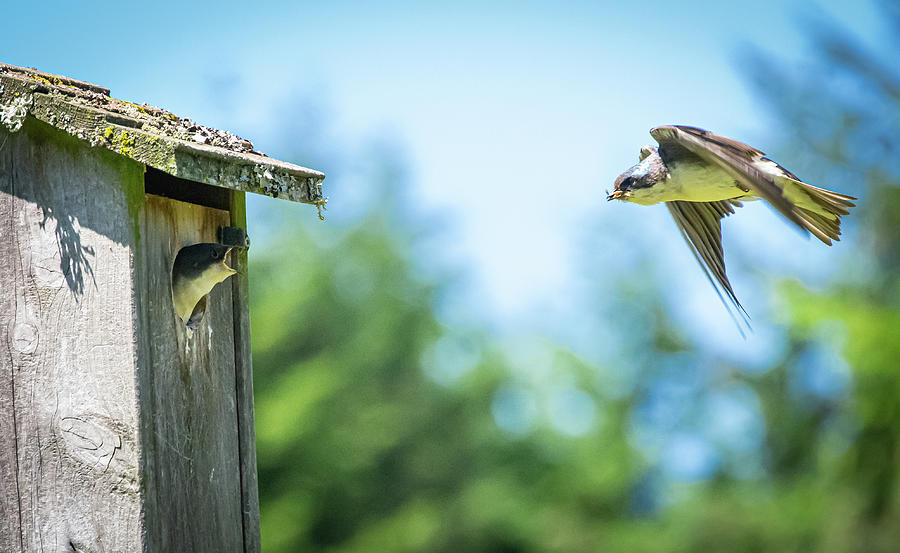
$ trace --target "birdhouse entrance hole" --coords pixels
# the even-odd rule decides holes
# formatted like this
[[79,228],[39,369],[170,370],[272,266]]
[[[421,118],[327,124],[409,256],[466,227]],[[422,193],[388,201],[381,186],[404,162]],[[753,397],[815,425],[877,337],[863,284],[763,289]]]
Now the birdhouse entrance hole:
[[214,287],[237,272],[227,265],[227,257],[232,247],[216,243],[199,243],[180,248],[175,258],[172,269],[171,281],[173,301],[176,314],[191,331],[198,326],[206,310],[207,297]]
[[229,228],[233,223],[231,210],[236,200],[234,196],[244,193],[177,177],[151,167],[146,167],[144,178],[145,201],[143,213],[148,227],[142,231],[142,238],[147,240],[148,252],[166,267],[166,282],[159,282],[161,295],[155,297],[160,300],[167,298],[170,308],[159,307],[173,314],[180,325],[186,325],[188,329],[195,329],[215,306],[222,307],[222,301],[231,303],[222,296],[222,291],[214,292],[214,297],[200,296],[191,291],[181,297],[191,296],[189,305],[177,306],[174,267],[179,254],[189,247],[201,243],[218,243],[222,228]]

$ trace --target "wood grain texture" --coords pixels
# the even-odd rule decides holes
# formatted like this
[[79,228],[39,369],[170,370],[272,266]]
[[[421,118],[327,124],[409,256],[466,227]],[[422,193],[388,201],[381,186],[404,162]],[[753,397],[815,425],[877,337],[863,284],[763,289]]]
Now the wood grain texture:
[[0,332],[0,551],[141,551],[139,462],[136,440],[138,424],[134,371],[136,350],[132,309],[134,296],[131,274],[131,254],[135,240],[128,196],[143,188],[143,166],[104,151],[86,149],[80,142],[29,118],[17,134],[0,130]]
[[102,149],[95,149],[30,117],[16,134],[0,129],[0,481],[0,552],[259,552],[259,533],[245,250],[230,261],[242,273],[217,286],[209,296],[205,318],[191,337],[173,312],[170,267],[180,246],[215,240],[218,225],[245,225],[242,196],[233,199],[230,212],[144,194],[144,166]]
[[231,282],[217,285],[208,297],[206,314],[191,336],[174,313],[171,297],[171,266],[179,248],[199,242],[215,242],[217,227],[230,224],[230,213],[147,194],[140,216],[141,245],[135,259],[138,323],[138,385],[140,409],[141,467],[144,492],[144,520],[147,551],[236,552],[244,550],[240,455],[235,368],[233,298]]
[[[253,391],[253,377],[251,352],[249,308],[249,284],[247,278],[238,275],[248,275],[248,250],[244,249],[232,250],[232,266],[240,274],[231,278],[234,316],[235,374],[235,384],[237,404],[237,419],[239,438],[241,482],[241,505],[243,520],[244,546],[246,553],[259,553],[261,548],[258,491],[258,476],[256,454]],[[232,192],[231,226],[247,230],[245,196],[244,192]]]

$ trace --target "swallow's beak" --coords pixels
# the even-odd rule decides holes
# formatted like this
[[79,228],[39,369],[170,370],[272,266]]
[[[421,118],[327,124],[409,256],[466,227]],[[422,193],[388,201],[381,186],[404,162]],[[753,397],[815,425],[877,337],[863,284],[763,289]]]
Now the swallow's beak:
[[620,200],[624,194],[621,190],[614,190],[613,194],[608,194],[607,199],[609,201],[616,200]]

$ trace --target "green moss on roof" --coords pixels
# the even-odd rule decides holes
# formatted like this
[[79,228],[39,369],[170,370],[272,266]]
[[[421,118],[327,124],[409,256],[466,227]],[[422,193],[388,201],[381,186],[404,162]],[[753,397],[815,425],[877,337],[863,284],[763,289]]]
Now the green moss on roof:
[[25,117],[34,117],[86,142],[89,147],[101,147],[178,177],[217,186],[322,206],[327,200],[321,195],[324,173],[270,158],[255,150],[251,142],[228,132],[201,125],[162,109],[112,98],[108,89],[73,79],[0,63],[0,123],[13,132],[18,131]]

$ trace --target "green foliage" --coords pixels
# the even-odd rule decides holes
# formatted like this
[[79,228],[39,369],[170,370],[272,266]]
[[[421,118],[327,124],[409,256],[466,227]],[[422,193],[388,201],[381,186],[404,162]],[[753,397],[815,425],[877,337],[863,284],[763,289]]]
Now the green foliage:
[[[492,418],[492,399],[513,378],[502,357],[488,352],[452,386],[440,386],[425,375],[429,346],[445,331],[431,313],[433,290],[410,276],[410,268],[385,231],[383,219],[374,214],[343,233],[339,241],[318,247],[309,230],[298,226],[283,239],[292,256],[270,256],[253,262],[253,290],[253,323],[257,429],[263,537],[266,551],[504,551],[539,550],[592,551],[600,536],[594,517],[614,519],[629,511],[630,495],[642,466],[626,444],[620,423],[625,404],[610,407],[610,423],[583,439],[566,439],[544,428],[526,439],[500,430]],[[566,359],[566,365],[582,369],[575,360]]]
[[[767,58],[754,73],[781,118],[828,163],[814,183],[851,182],[863,202],[846,221],[858,224],[853,265],[859,268],[822,290],[810,290],[791,280],[776,288],[784,305],[783,350],[766,369],[749,372],[720,359],[682,336],[661,309],[661,292],[654,282],[626,279],[605,314],[630,332],[612,331],[619,353],[609,366],[594,366],[561,347],[542,341],[549,378],[537,383],[525,379],[503,347],[486,332],[444,327],[436,318],[433,307],[446,277],[425,283],[409,245],[424,233],[424,224],[390,215],[396,202],[376,203],[353,223],[287,226],[282,243],[252,262],[252,313],[263,546],[268,553],[303,551],[653,552],[893,552],[900,540],[900,484],[897,473],[900,443],[900,168],[879,155],[900,151],[900,74],[835,28],[817,37],[821,58],[802,71],[780,70]],[[715,447],[715,466],[699,479],[671,477],[654,451],[675,434],[688,432],[704,436]],[[746,401],[764,429],[759,440],[735,444],[711,431],[709,400],[718,396]],[[547,421],[547,381],[562,382],[588,397],[594,424],[573,436]],[[372,171],[382,190],[402,188],[402,171],[389,165]],[[474,353],[453,357],[435,345],[462,337]],[[826,370],[848,378],[845,383],[815,380]],[[453,366],[447,375],[435,371],[435,355]],[[846,82],[865,92],[848,97]]]

